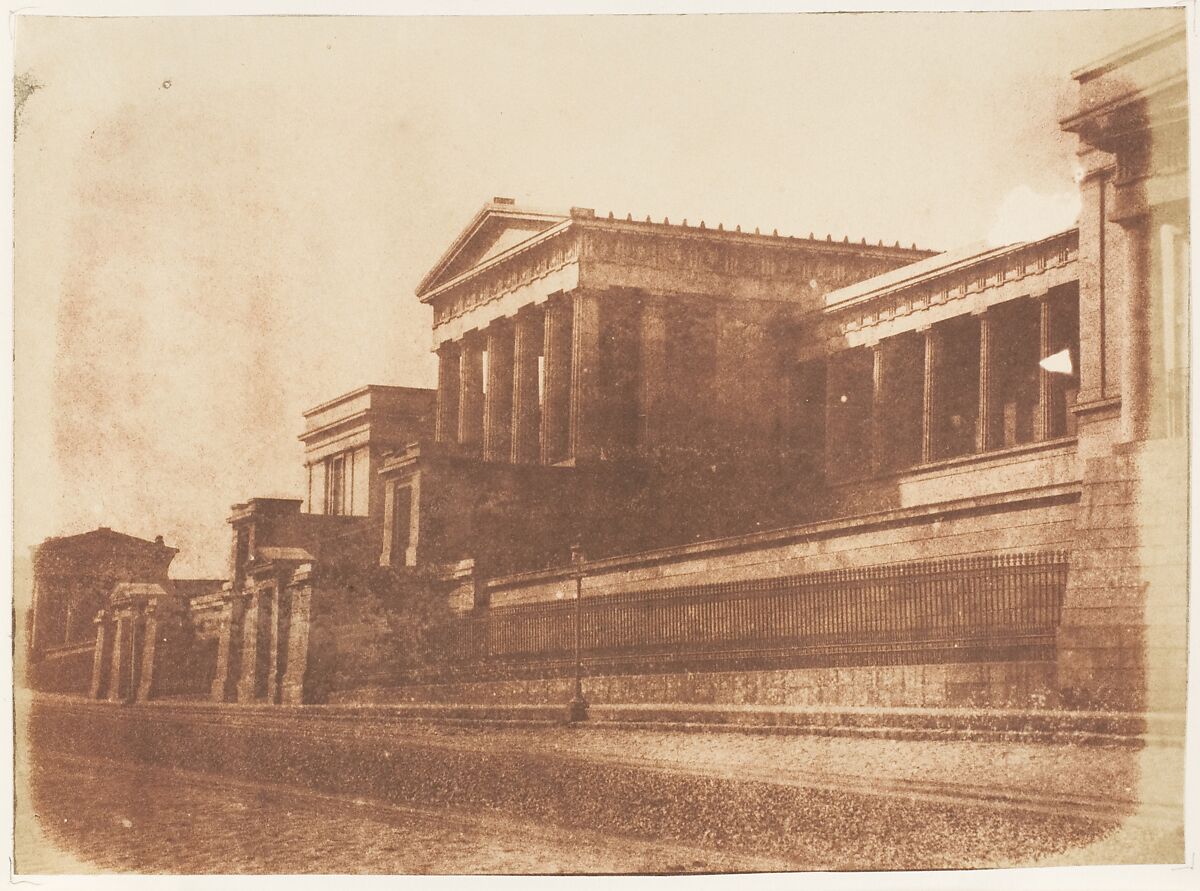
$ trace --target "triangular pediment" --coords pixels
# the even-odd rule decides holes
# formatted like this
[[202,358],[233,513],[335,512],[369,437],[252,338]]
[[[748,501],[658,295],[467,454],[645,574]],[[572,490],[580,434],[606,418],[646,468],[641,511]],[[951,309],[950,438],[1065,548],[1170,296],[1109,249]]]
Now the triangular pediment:
[[552,214],[522,210],[511,204],[493,201],[483,207],[417,287],[417,296],[423,298],[428,293],[477,267],[481,266],[568,219],[565,215]]

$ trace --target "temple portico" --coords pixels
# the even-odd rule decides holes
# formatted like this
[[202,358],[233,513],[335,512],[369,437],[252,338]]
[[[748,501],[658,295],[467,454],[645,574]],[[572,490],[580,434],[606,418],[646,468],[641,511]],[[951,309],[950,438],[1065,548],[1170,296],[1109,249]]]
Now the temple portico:
[[[778,391],[765,400],[737,398],[747,368],[783,377],[784,339],[798,319],[816,309],[827,290],[927,256],[929,252],[845,241],[788,238],[673,224],[597,218],[591,210],[575,208],[566,216],[520,212],[505,198],[487,205],[417,290],[422,300],[434,306],[434,341],[439,360],[436,439],[490,462],[573,464],[652,454],[667,443],[698,450],[764,437],[743,435],[742,426],[761,434],[787,402]],[[525,240],[512,244],[509,234],[516,229]]]

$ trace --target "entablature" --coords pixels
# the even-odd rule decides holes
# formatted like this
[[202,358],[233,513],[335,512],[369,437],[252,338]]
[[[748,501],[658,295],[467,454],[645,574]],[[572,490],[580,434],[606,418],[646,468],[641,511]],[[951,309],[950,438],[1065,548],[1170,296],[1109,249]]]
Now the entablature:
[[1070,229],[1039,241],[1014,245],[1007,249],[982,253],[979,263],[955,263],[951,269],[932,270],[921,276],[905,280],[893,286],[862,290],[851,299],[832,303],[824,310],[834,323],[830,335],[842,338],[847,346],[871,345],[887,337],[924,328],[951,317],[982,312],[991,306],[1023,297],[1035,296],[1077,281],[1078,229]]
[[672,297],[683,294],[729,301],[754,300],[816,308],[825,292],[929,256],[930,251],[824,240],[752,234],[680,225],[575,218],[569,224],[546,231],[432,293],[435,345],[459,339],[472,330],[482,330],[497,319],[514,316],[522,307],[543,303],[553,295],[581,288],[599,292],[626,289],[653,296]]

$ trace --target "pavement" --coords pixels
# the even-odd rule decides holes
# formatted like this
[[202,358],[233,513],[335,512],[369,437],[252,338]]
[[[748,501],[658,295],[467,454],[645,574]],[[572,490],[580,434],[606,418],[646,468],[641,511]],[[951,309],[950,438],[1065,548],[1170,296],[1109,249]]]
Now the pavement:
[[[1179,820],[1182,812],[1183,747],[1179,742],[1155,738],[1141,748],[1058,742],[910,738],[753,733],[711,727],[683,732],[614,724],[536,725],[387,718],[386,713],[362,714],[279,709],[241,712],[235,708],[214,711],[218,722],[233,720],[284,729],[304,723],[306,733],[353,733],[357,738],[468,750],[488,748],[741,780],[935,801],[967,802],[1047,813]],[[158,705],[147,712],[168,715],[175,710]]]
[[[613,726],[485,726],[369,716],[334,716],[298,709],[115,707],[59,702],[47,711],[30,763],[40,828],[62,831],[51,814],[58,809],[87,838],[102,824],[108,861],[68,832],[67,850],[121,871],[436,872],[682,872],[1030,865],[1037,863],[1169,862],[1182,856],[1182,749],[1179,745],[1113,746],[949,739],[927,740],[762,734],[713,730],[686,733]],[[297,812],[292,795],[305,797],[309,823],[343,840],[357,858],[313,851],[308,837],[280,848],[270,838],[292,839],[290,821],[272,811]],[[261,839],[241,846],[210,827],[238,823],[221,801],[246,801],[243,783],[268,789],[263,820],[240,831]],[[156,813],[153,825],[173,825],[211,860],[195,861],[178,847],[162,849],[142,810]],[[146,800],[122,797],[120,777],[132,770],[151,778],[172,770],[176,779],[142,783]],[[121,800],[139,832],[116,832],[102,803]],[[395,842],[386,857],[369,846],[382,819]],[[190,790],[175,803],[152,804],[154,788]],[[97,768],[97,750],[118,761]],[[175,811],[207,817],[183,823]]]
[[15,835],[15,871],[22,874],[164,873],[322,874],[611,874],[707,872],[781,872],[792,868],[788,861],[664,843],[578,829],[564,829],[506,816],[403,806],[356,796],[321,793],[286,785],[246,781],[177,769],[152,768],[106,759],[54,755],[39,762],[29,779],[37,791],[37,812],[18,819]]

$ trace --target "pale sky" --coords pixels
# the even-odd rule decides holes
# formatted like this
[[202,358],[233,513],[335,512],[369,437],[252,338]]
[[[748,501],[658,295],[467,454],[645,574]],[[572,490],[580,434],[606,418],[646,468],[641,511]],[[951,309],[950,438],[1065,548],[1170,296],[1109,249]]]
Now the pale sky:
[[550,211],[575,206],[801,235],[811,232],[945,249],[986,239],[1008,240],[1071,226],[1075,210],[1074,145],[1056,126],[1072,95],[1070,71],[1183,16],[1179,9],[1105,12],[513,18],[328,18],[88,19],[16,17],[16,71],[39,85],[21,108],[16,149],[16,547],[102,525],[179,546],[174,575],[224,575],[229,505],[256,496],[302,494],[301,410],[364,383],[433,386],[429,313],[412,289],[482,203],[496,195]]

